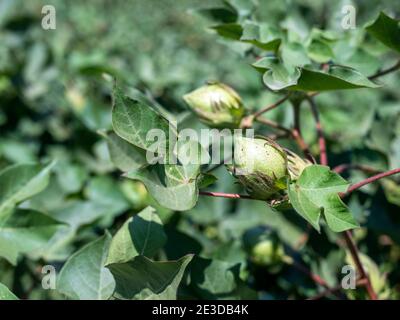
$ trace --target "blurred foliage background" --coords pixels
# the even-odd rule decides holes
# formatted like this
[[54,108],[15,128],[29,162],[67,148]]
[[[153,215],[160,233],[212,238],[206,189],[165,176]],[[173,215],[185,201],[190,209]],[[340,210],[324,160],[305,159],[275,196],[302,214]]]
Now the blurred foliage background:
[[[64,298],[57,291],[41,289],[41,265],[52,264],[59,268],[70,255],[85,244],[103,234],[105,229],[115,232],[129,216],[150,204],[157,208],[169,239],[159,258],[176,259],[187,253],[201,254],[207,262],[207,277],[182,288],[181,297],[208,298],[245,298],[248,291],[240,289],[239,279],[244,279],[256,294],[250,296],[263,299],[302,298],[318,293],[318,289],[306,276],[287,265],[272,269],[254,261],[246,249],[246,240],[253,235],[266,234],[274,227],[279,240],[295,259],[307,264],[332,285],[337,284],[346,253],[340,247],[340,236],[324,230],[321,235],[312,230],[307,247],[296,247],[307,228],[306,223],[293,214],[278,214],[260,202],[207,198],[201,198],[197,206],[188,212],[174,213],[157,206],[140,183],[122,179],[109,158],[106,143],[96,130],[111,128],[111,83],[104,78],[103,73],[118,75],[126,84],[141,91],[181,119],[182,126],[200,126],[184,105],[182,95],[212,79],[227,83],[238,91],[249,109],[257,109],[277,100],[279,96],[268,91],[262,83],[260,75],[249,65],[252,61],[242,44],[227,44],[207,28],[213,23],[195,9],[214,5],[216,1],[188,0],[74,1],[52,0],[0,0],[0,170],[11,164],[57,160],[49,185],[44,191],[30,199],[25,205],[46,213],[66,224],[40,252],[32,252],[21,258],[16,267],[0,258],[0,281],[9,287],[18,297],[34,299],[55,299]],[[400,76],[392,73],[383,79],[384,87],[379,90],[363,89],[320,94],[317,99],[326,132],[331,166],[346,163],[364,164],[380,170],[400,167]],[[349,205],[363,226],[354,233],[362,252],[372,258],[378,278],[382,276],[381,297],[398,298],[400,273],[398,266],[400,259],[400,187],[398,180],[390,179],[368,187],[350,197]],[[343,1],[301,1],[259,0],[255,16],[276,25],[308,31],[313,27],[338,29]],[[400,5],[397,1],[354,1],[357,8],[357,26],[361,26],[383,10],[399,17]],[[365,41],[365,48],[372,48],[379,56],[361,55],[352,63],[367,70],[383,68],[393,64],[395,56],[378,46]],[[304,135],[314,153],[318,151],[311,113],[305,107],[302,114]],[[41,7],[48,4],[56,6],[57,30],[43,30],[41,26]],[[222,167],[215,172],[219,179],[213,189],[233,193],[240,189]],[[269,114],[272,119],[289,126],[293,120],[289,109],[281,106]],[[352,171],[345,176],[354,182],[366,177],[361,171]],[[252,1],[238,0],[245,9]],[[296,149],[289,141],[282,141],[286,145]]]

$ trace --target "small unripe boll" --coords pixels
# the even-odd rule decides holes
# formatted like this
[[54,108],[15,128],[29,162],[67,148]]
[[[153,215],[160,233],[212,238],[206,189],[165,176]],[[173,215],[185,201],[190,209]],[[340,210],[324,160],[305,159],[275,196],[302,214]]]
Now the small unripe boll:
[[203,86],[183,96],[183,98],[189,106],[200,118],[205,123],[210,126],[220,128],[238,128],[245,112],[244,106],[240,97],[235,90],[225,84],[218,82],[210,82]]
[[237,136],[234,139],[234,162],[233,166],[229,167],[233,174],[245,188],[252,197],[263,200],[268,200],[276,193],[286,188],[286,183],[288,176],[286,155],[283,149],[277,144],[271,140],[263,138],[249,138]]

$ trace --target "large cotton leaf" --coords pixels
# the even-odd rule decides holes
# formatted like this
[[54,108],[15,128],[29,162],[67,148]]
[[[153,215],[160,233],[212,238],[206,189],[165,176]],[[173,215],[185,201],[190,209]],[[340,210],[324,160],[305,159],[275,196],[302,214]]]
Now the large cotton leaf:
[[143,256],[138,256],[128,262],[122,263],[118,263],[107,265],[114,277],[116,282],[116,287],[114,296],[118,299],[134,299],[169,300],[176,299],[178,287],[181,281],[185,270],[192,258],[192,255],[187,255],[178,260],[174,261],[155,262]]
[[[143,101],[135,100],[124,94],[117,84],[114,88],[113,97],[112,122],[114,130],[119,136],[134,145],[142,149],[163,155],[167,154],[169,139],[173,140],[176,133],[176,128],[162,115],[154,108]],[[155,132],[161,135],[157,138],[152,139],[148,134],[149,132]],[[159,145],[156,151],[154,145]]]
[[49,181],[49,176],[50,170],[54,163],[45,166],[37,164],[19,164],[8,167],[0,172],[0,216],[6,213],[6,211],[11,210],[14,206],[23,201],[45,189]]
[[115,287],[115,283],[112,275],[108,269],[104,267],[111,239],[111,237],[107,232],[105,235],[83,247],[69,258],[63,267],[58,277],[57,285],[57,289],[71,299],[88,300],[101,300],[108,299],[112,294]]
[[312,91],[323,91],[362,88],[376,88],[380,86],[371,81],[365,76],[353,68],[335,65],[330,66],[329,71],[325,72],[301,66],[294,66],[290,64],[286,64],[275,57],[266,57],[253,64],[255,68],[263,73],[263,78],[264,84],[272,90],[279,90],[287,88],[295,90]]
[[110,155],[111,160],[118,169],[122,171],[126,172],[138,169],[147,165],[146,155],[144,150],[129,143],[125,140],[121,138],[113,132],[105,133],[101,133],[106,139],[108,148]]
[[18,257],[22,254],[29,254],[43,248],[56,232],[61,229],[62,224],[51,217],[36,211],[30,210],[23,210],[19,209],[0,220],[0,257],[4,257],[11,263],[15,265],[17,263]]
[[188,210],[194,207],[197,201],[198,195],[197,178],[199,171],[199,165],[189,165],[185,166],[177,165],[165,165],[162,175],[153,168],[139,171],[135,171],[125,174],[126,177],[143,182],[146,188],[151,195],[160,205],[172,210],[183,211]]
[[128,219],[117,232],[112,239],[107,260],[107,264],[125,262],[130,260],[136,256],[141,255],[151,258],[166,243],[166,236],[163,229],[162,223],[155,209],[151,207],[147,207],[136,215]]
[[400,21],[392,18],[387,15],[383,12],[380,13],[376,20],[367,26],[366,27],[367,32],[377,39],[385,45],[390,48],[400,53]]
[[348,182],[325,166],[313,165],[304,169],[299,179],[295,182],[289,185],[289,198],[295,210],[316,229],[320,231],[319,221],[322,214],[328,225],[333,231],[338,232],[358,227],[358,224],[347,207],[339,197],[339,193],[345,192],[349,186]]

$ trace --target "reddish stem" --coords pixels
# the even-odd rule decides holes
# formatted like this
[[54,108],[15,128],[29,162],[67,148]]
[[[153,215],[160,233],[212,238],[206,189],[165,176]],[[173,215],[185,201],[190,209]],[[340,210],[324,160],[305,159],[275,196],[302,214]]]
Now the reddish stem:
[[304,266],[294,261],[292,262],[292,266],[301,272],[305,274],[311,278],[314,282],[328,289],[330,288],[326,281],[318,275],[313,273]]
[[363,266],[359,257],[358,250],[358,249],[352,237],[351,231],[347,230],[344,233],[344,237],[347,245],[353,258],[353,260],[360,274],[361,278],[366,280],[365,284],[368,294],[369,295],[371,300],[377,300],[377,296],[373,288],[368,275],[365,270]]
[[241,199],[258,200],[256,199],[255,199],[250,196],[246,195],[234,194],[218,192],[214,192],[200,191],[199,194],[202,195],[215,197],[219,197],[235,199]]
[[380,173],[378,174],[361,181],[350,186],[346,192],[345,195],[347,195],[352,192],[368,184],[376,181],[382,178],[396,174],[400,173],[400,168],[398,168],[396,169],[390,170],[386,172]]
[[254,113],[253,116],[255,119],[260,116],[264,113],[269,111],[277,107],[287,100],[289,98],[290,94],[288,94],[276,102]]

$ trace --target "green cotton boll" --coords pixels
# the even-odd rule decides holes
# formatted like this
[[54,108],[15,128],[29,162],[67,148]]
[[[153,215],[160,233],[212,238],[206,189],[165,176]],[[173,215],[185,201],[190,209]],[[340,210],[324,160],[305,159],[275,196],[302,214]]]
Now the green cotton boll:
[[284,248],[277,235],[276,232],[271,229],[264,227],[257,227],[248,230],[244,233],[243,238],[243,244],[245,249],[249,255],[250,260],[255,264],[261,266],[268,267],[270,272],[276,271],[275,272],[279,271],[283,263],[284,258],[285,254]]
[[254,246],[251,252],[251,258],[254,263],[265,266],[271,266],[280,264],[285,254],[284,251],[283,246],[280,244],[271,240],[263,240]]
[[287,163],[286,155],[283,149],[276,143],[270,139],[262,138],[249,138],[236,136],[234,139],[234,157],[233,161],[234,165],[229,168],[232,173],[245,188],[250,195],[254,198],[262,200],[267,200],[280,191],[285,189],[288,176]]
[[208,82],[207,85],[201,87],[183,96],[183,98],[189,106],[200,118],[203,122],[212,127],[223,128],[238,128],[245,112],[244,106],[240,97],[235,90],[225,84],[218,82]]
[[295,153],[287,149],[284,150],[287,156],[288,166],[288,170],[291,180],[297,180],[300,176],[304,169],[309,166],[313,164],[312,163],[306,159],[304,159],[299,156]]

